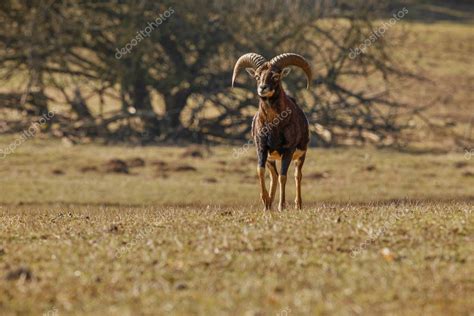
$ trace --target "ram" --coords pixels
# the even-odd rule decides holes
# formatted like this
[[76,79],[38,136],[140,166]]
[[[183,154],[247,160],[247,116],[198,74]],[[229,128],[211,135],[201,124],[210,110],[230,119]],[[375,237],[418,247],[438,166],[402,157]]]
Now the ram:
[[[271,210],[277,187],[277,178],[280,188],[280,196],[278,208],[281,212],[285,207],[285,189],[288,169],[291,161],[295,161],[295,174],[296,190],[295,207],[300,210],[302,206],[301,192],[302,170],[310,137],[307,118],[294,99],[286,94],[282,86],[282,80],[290,71],[289,66],[298,66],[305,72],[307,79],[307,88],[309,88],[312,76],[311,67],[304,57],[293,53],[285,53],[277,56],[268,61],[261,55],[254,53],[247,53],[239,58],[235,65],[232,78],[232,86],[234,86],[235,80],[240,70],[245,68],[248,73],[256,80],[259,99],[259,106],[252,123],[252,134],[256,146],[258,159],[257,172],[260,184],[261,198],[265,210]],[[271,180],[270,193],[266,190],[265,179],[265,165],[270,170]],[[277,171],[276,160],[281,160],[280,172]]]

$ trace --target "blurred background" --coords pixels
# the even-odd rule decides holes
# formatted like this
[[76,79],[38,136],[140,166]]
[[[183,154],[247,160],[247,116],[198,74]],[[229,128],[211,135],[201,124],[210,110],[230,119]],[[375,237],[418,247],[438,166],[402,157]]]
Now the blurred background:
[[244,73],[239,76],[237,89],[230,89],[231,72],[236,59],[244,53],[255,51],[269,58],[287,51],[300,53],[310,60],[315,75],[310,90],[306,90],[303,74],[295,70],[285,81],[288,92],[299,100],[310,120],[314,146],[355,145],[370,143],[382,146],[422,145],[443,150],[463,149],[472,144],[473,102],[472,96],[473,6],[470,1],[339,1],[312,0],[290,1],[142,1],[10,1],[1,3],[0,54],[1,78],[0,98],[1,134],[19,133],[50,110],[56,114],[41,127],[41,134],[75,143],[90,142],[144,144],[229,144],[249,139],[250,122],[257,105],[254,83]]
[[[11,0],[0,3],[0,171],[3,194],[0,201],[5,203],[48,202],[143,204],[230,204],[257,203],[254,150],[250,135],[250,124],[258,104],[255,83],[244,71],[238,76],[236,88],[231,88],[232,69],[238,57],[247,52],[257,52],[269,59],[283,52],[296,52],[306,57],[312,65],[314,74],[311,88],[306,91],[304,74],[297,68],[284,80],[286,91],[296,98],[308,117],[312,136],[311,151],[305,167],[307,201],[357,201],[415,198],[437,199],[472,198],[474,139],[473,82],[474,5],[469,1],[330,1],[322,0],[276,1],[65,1],[53,0],[27,1]],[[188,192],[184,202],[182,192]]]

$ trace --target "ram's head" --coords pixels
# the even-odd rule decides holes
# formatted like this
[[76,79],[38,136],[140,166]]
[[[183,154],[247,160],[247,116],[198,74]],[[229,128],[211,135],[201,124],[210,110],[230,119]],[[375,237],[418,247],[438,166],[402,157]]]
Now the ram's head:
[[307,79],[307,89],[309,87],[312,76],[311,67],[304,57],[300,55],[292,53],[285,53],[277,56],[268,61],[261,55],[254,53],[248,53],[241,56],[237,61],[234,68],[232,80],[232,86],[234,86],[235,80],[240,70],[244,68],[257,82],[257,92],[260,97],[271,97],[281,86],[281,81],[290,71],[289,66],[296,66],[301,68],[305,72]]

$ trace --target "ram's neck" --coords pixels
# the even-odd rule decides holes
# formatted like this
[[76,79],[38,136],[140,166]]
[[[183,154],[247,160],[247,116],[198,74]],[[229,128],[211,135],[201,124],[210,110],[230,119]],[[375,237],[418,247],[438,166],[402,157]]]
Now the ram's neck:
[[279,88],[274,94],[272,97],[259,97],[259,108],[263,110],[264,112],[268,112],[270,113],[272,112],[277,114],[284,110],[285,110],[285,103],[284,101],[286,97],[286,95],[283,89],[284,88],[279,87]]
[[287,97],[283,89],[280,89],[279,94],[271,98],[260,98],[258,115],[258,119],[262,125],[262,126],[266,126],[269,122],[279,122],[283,119],[285,119],[288,115],[287,107],[288,105],[286,101]]

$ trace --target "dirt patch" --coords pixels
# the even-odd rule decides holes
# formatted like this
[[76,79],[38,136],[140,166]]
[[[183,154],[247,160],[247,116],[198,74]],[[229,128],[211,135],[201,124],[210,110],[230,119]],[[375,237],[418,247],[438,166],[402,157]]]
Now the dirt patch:
[[33,275],[30,269],[26,267],[19,267],[19,268],[12,270],[8,272],[5,278],[8,281],[13,281],[21,279],[23,279],[27,281],[31,281],[33,276]]
[[188,289],[188,285],[186,283],[182,282],[178,282],[175,286],[175,289],[179,291],[185,290]]
[[157,177],[160,178],[165,179],[169,178],[169,174],[168,174],[164,172],[159,172],[161,171],[157,172]]
[[129,168],[138,167],[144,167],[146,164],[145,160],[139,157],[135,157],[137,158],[133,158],[126,161],[127,165]]
[[454,167],[460,169],[465,167],[469,164],[465,161],[458,161],[460,162],[456,162],[454,165]]
[[210,149],[202,146],[191,146],[187,148],[186,148],[184,152],[181,154],[181,158],[204,158],[205,156],[209,156],[211,153]]
[[65,173],[63,170],[59,169],[53,169],[52,172],[52,174],[57,175],[64,175]]
[[97,172],[98,170],[99,169],[95,166],[86,166],[81,168],[80,167],[80,172],[84,173],[91,172]]
[[468,171],[463,172],[463,176],[468,177],[474,177],[474,171],[470,170],[466,170]]
[[146,164],[145,160],[139,157],[138,157],[127,160],[117,159],[115,158],[108,161],[100,168],[96,166],[84,166],[79,169],[81,173],[96,172],[100,170],[106,173],[116,173],[129,174],[130,168],[140,167],[144,167]]
[[314,172],[307,174],[309,175],[303,176],[303,178],[314,179],[324,179],[329,178],[330,175],[329,172],[323,171],[325,172]]
[[377,169],[375,165],[371,164],[373,165],[369,165],[364,168],[365,171],[370,171],[368,172],[375,171]]
[[164,161],[160,160],[155,160],[151,162],[151,165],[161,167],[165,167],[169,164]]
[[113,224],[109,226],[106,230],[107,232],[112,233],[117,233],[121,230],[120,229],[119,225],[115,224]]
[[197,170],[196,168],[190,165],[182,164],[184,165],[179,165],[170,167],[169,171],[176,172],[196,172]]
[[129,173],[129,169],[126,162],[120,159],[110,159],[104,166],[104,171],[108,173],[120,173],[127,174]]
[[157,166],[156,171],[157,176],[163,178],[168,178],[169,174],[169,173],[178,172],[197,172],[197,168],[187,164],[169,164],[162,162],[164,163],[153,163]]

